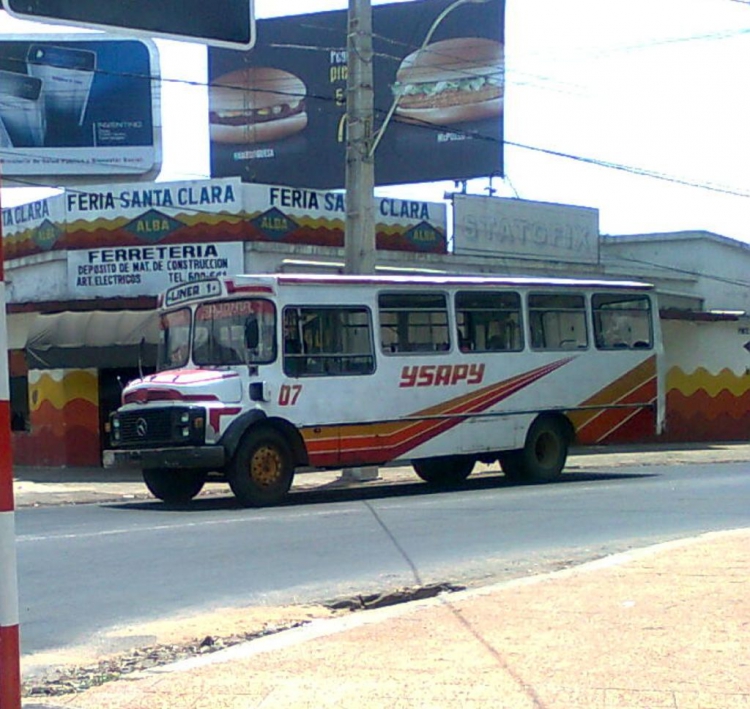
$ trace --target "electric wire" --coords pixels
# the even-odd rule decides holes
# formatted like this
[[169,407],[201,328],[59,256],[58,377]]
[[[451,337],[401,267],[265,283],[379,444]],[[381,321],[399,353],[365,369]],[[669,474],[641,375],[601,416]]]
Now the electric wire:
[[[750,191],[728,186],[681,177],[646,168],[568,153],[538,146],[534,146],[501,139],[495,136],[473,133],[450,127],[425,123],[420,126],[426,130],[445,132],[449,131],[471,138],[505,145],[611,169],[691,187],[743,197],[750,196]],[[174,79],[158,76],[112,72],[96,69],[98,73],[145,79],[155,82],[169,82],[209,89],[220,84],[180,79]],[[750,30],[739,30],[734,32],[714,33],[675,38],[621,48],[629,51],[659,44],[710,39],[721,39],[734,34],[744,34]],[[31,187],[55,187],[44,183],[14,176],[11,181]],[[414,46],[379,35],[373,36],[401,48]],[[306,97],[312,101],[333,102],[335,98],[325,95],[311,95]],[[24,156],[23,152],[16,149],[12,151],[0,149],[0,155],[9,155]],[[59,159],[72,164],[85,161],[69,157]],[[332,51],[333,47],[322,48],[318,46],[308,48],[312,51]],[[376,117],[382,118],[387,112],[375,106]],[[382,55],[397,62],[401,59],[400,55]],[[132,175],[142,174],[142,168],[133,167]],[[118,174],[123,174],[123,166],[117,165]],[[733,0],[750,5],[750,0]],[[101,160],[99,167],[106,165],[108,161]],[[35,149],[33,155],[39,158],[39,151]],[[206,178],[210,176],[196,174],[195,177]],[[299,45],[293,45],[298,49],[303,47]],[[274,45],[280,47],[292,45]],[[432,51],[428,47],[424,51]],[[467,72],[467,76],[475,76]]]
[[[738,188],[690,179],[632,165],[628,165],[500,139],[490,136],[471,135],[471,137],[505,144],[519,149],[542,153],[547,155],[616,170],[682,185],[742,197],[750,197],[750,191]],[[643,43],[624,45],[594,52],[594,56],[623,52],[628,52],[667,45],[698,41],[718,41],[750,33],[750,29],[741,29],[661,39]],[[641,259],[616,255],[610,261],[642,265],[656,270],[703,278],[740,287],[750,287],[750,281],[725,277],[684,268],[655,263]],[[95,73],[149,80],[153,82],[170,83],[209,89],[220,84],[184,79],[180,79],[151,75],[110,72],[97,68]],[[12,182],[31,187],[57,189],[84,194],[89,191],[71,186],[60,188],[15,175]],[[275,48],[290,48],[314,51],[341,51],[341,46],[320,47],[276,43]],[[415,51],[419,45],[401,42],[373,33],[373,38],[395,47]],[[381,59],[399,62],[404,58],[399,54],[379,52],[375,54]],[[555,79],[537,74],[526,74],[531,80],[555,83]],[[322,101],[334,101],[330,96],[314,95],[307,98]],[[424,124],[423,129],[444,131],[447,127]],[[517,191],[507,175],[503,177],[517,197]],[[0,150],[0,154],[20,155],[18,150],[10,151]],[[742,5],[750,5],[750,0],[728,0]],[[71,158],[64,158],[66,163],[84,162]],[[535,260],[514,255],[515,260]],[[196,174],[195,177],[207,178],[210,176]],[[381,116],[386,112],[375,108]],[[134,174],[140,174],[139,170],[135,167]],[[520,86],[531,82],[518,82]],[[428,47],[423,51],[433,51]],[[317,27],[318,30],[330,28]],[[33,154],[38,157],[38,151]]]

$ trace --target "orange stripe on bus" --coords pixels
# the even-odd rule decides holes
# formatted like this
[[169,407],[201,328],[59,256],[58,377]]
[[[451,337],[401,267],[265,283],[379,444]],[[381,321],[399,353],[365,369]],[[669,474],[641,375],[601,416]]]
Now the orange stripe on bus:
[[[566,358],[470,393],[410,414],[406,417],[417,420],[378,422],[371,424],[356,424],[302,429],[302,434],[306,444],[311,462],[325,460],[328,465],[340,449],[341,457],[371,462],[384,462],[392,459],[459,424],[467,415],[481,412],[542,378],[573,359]],[[442,418],[422,418],[438,416]]]

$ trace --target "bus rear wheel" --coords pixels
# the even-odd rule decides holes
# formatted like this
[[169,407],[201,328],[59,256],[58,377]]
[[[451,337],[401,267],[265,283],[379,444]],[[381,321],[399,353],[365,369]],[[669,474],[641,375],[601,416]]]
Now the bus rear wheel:
[[193,499],[202,489],[206,481],[206,474],[202,471],[156,468],[158,469],[143,469],[142,474],[146,486],[153,496],[167,503],[175,504],[188,502]]
[[466,480],[473,470],[475,463],[474,458],[463,456],[445,456],[441,457],[415,460],[411,463],[417,475],[425,482],[436,487],[455,487],[460,485]]
[[232,491],[241,504],[250,507],[258,507],[276,504],[282,500],[290,489],[294,473],[293,457],[289,446],[282,434],[272,428],[263,428],[246,433],[236,452],[227,474],[228,481]]
[[569,440],[563,425],[552,416],[543,416],[536,419],[528,431],[523,449],[502,454],[499,458],[500,465],[507,479],[513,482],[526,483],[545,483],[557,480],[561,475],[567,459]]

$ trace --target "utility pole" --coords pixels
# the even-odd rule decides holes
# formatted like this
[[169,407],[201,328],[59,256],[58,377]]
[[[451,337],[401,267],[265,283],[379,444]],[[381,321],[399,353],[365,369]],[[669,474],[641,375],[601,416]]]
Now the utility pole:
[[[401,94],[397,94],[379,130],[374,132],[374,92],[371,0],[349,0],[347,42],[347,123],[345,195],[346,212],[345,233],[345,272],[349,274],[374,274],[376,265],[376,249],[374,207],[374,179],[375,151],[397,107]],[[465,4],[484,4],[492,0],[454,0],[433,21],[418,51],[425,50],[441,22],[457,8]]]
[[[374,209],[374,163],[373,146],[374,102],[371,0],[349,0],[347,42],[347,131],[345,177],[345,202],[346,214],[344,238],[345,242],[345,274],[371,274],[375,272],[376,252]],[[379,474],[376,465],[344,469],[343,478],[360,482],[378,479]]]
[[363,274],[374,273],[376,262],[375,226],[374,213],[374,152],[372,148],[374,132],[374,104],[371,0],[349,0],[347,43],[347,130],[345,184],[346,190],[345,200],[346,210],[345,233],[345,272],[351,274]]

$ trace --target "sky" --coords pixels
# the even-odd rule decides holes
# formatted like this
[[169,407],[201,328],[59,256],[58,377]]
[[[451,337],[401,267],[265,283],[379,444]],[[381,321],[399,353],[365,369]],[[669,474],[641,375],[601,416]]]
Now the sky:
[[[698,229],[750,243],[750,0],[506,0],[505,178],[469,180],[468,193],[500,196],[598,208],[601,234],[644,234]],[[162,77],[163,168],[158,180],[206,179],[209,175],[205,46],[157,39]],[[347,8],[347,0],[254,0],[258,18]],[[430,201],[443,201],[445,193],[456,189],[453,182],[377,188],[378,194]],[[19,21],[0,11],[0,36],[10,38],[16,33],[70,32],[72,28]],[[38,198],[48,192],[5,188],[1,193],[4,207]]]

